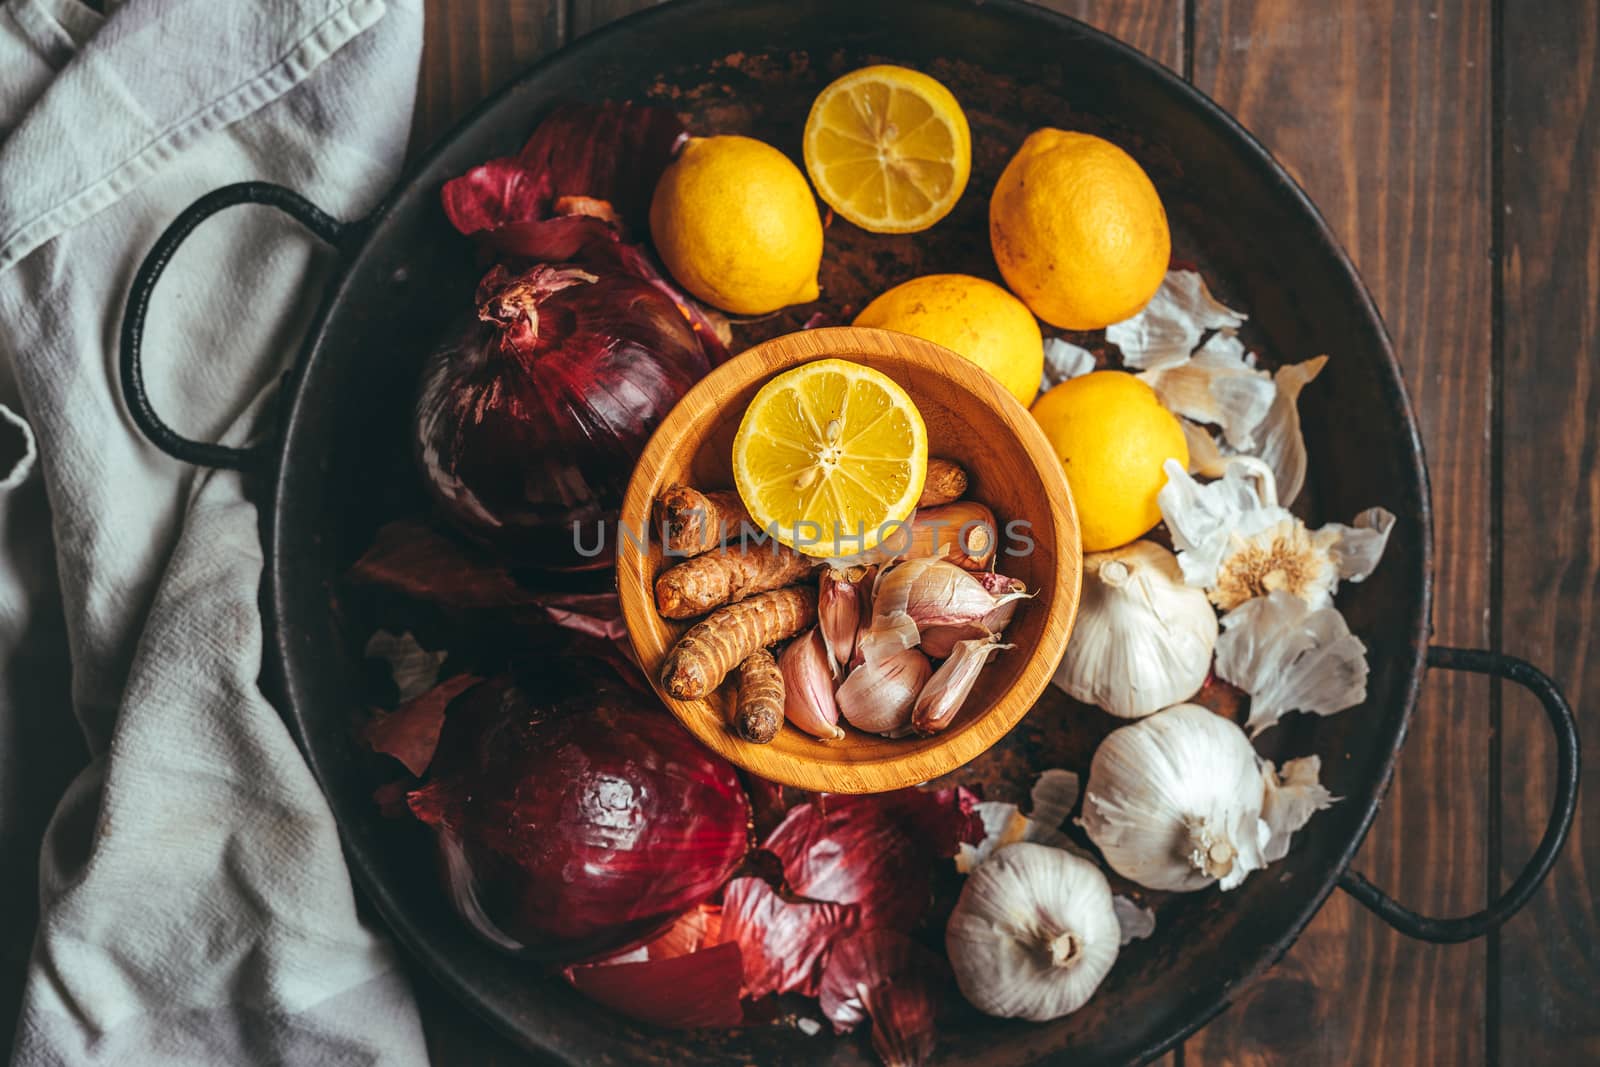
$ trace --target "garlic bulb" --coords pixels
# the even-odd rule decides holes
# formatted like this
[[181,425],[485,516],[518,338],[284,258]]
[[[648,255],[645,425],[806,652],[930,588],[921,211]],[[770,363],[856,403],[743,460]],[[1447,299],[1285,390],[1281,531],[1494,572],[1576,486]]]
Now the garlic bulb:
[[958,986],[967,1000],[986,1014],[1043,1022],[1071,1013],[1087,1002],[1113,965],[1119,952],[1120,928],[1106,878],[1093,863],[1061,850],[1038,844],[1018,843],[1001,848],[969,876],[946,928],[946,949]]
[[1121,718],[1138,718],[1193,696],[1205,682],[1218,632],[1217,618],[1204,592],[1185,584],[1173,554],[1150,541],[1140,541],[1109,552],[1092,554],[1084,560],[1084,581],[1077,622],[1054,682],[1077,700],[1094,704]]
[[1100,745],[1093,758],[1080,822],[1113,870],[1147,888],[1179,891],[1201,889],[1216,880],[1224,891],[1238,886],[1251,871],[1264,867],[1263,849],[1271,833],[1262,818],[1263,786],[1254,751],[1242,730],[1234,723],[1199,706],[1185,703],[1114,731]]
[[1333,607],[1313,609],[1304,600],[1280,591],[1247,601],[1223,618],[1224,633],[1217,642],[1217,676],[1249,693],[1251,700],[1247,725],[1253,737],[1272,725],[1293,709],[1327,716],[1364,702],[1369,668],[1363,643],[1351,634],[1343,616]]

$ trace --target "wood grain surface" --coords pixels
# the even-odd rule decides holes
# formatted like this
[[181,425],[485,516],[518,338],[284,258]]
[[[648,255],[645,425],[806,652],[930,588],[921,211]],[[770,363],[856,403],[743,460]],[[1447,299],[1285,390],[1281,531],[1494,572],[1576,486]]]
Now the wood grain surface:
[[625,536],[618,543],[617,579],[624,620],[639,660],[667,706],[702,742],[735,764],[769,780],[817,792],[880,793],[928,782],[970,762],[1009,732],[1036,703],[1064,652],[1077,609],[1082,563],[1077,517],[1055,454],[1030,414],[994,379],[930,341],[882,330],[832,326],[781,336],[752,347],[699,382],[662,422],[638,461],[620,513],[623,529],[649,530],[652,502],[669,486],[680,483],[715,490],[732,485],[731,444],[743,412],[762,385],[781,372],[822,357],[842,357],[886,373],[907,391],[925,421],[930,452],[962,461],[979,491],[973,497],[991,508],[999,524],[1025,520],[1035,547],[1026,557],[1000,559],[1002,573],[1022,581],[1035,596],[1020,606],[1005,636],[1016,648],[988,664],[951,728],[927,738],[887,739],[845,727],[846,737],[824,744],[787,725],[770,744],[750,744],[728,729],[734,696],[731,681],[706,700],[673,700],[661,687],[658,671],[669,650],[691,623],[666,620],[656,612],[653,584],[665,561],[657,538],[647,545]]
[[[1046,5],[1105,29],[1192,79],[1244,122],[1304,185],[1358,264],[1394,336],[1421,424],[1432,478],[1436,541],[1435,640],[1504,650],[1549,669],[1579,709],[1591,753],[1600,739],[1597,716],[1583,707],[1600,693],[1600,430],[1600,211],[1600,8],[1584,5],[1397,0],[1050,0]],[[1589,801],[1590,820],[1580,820],[1555,875],[1526,911],[1489,942],[1437,948],[1408,941],[1336,893],[1286,958],[1227,1012],[1163,1061],[1260,1064],[1600,1062],[1595,874],[1600,871],[1600,833]],[[1438,675],[1428,679],[1390,794],[1355,865],[1408,904],[1440,915],[1473,911],[1514,875],[1540,833],[1547,811],[1552,744],[1531,700],[1481,681]],[[523,67],[565,42],[646,5],[649,0],[430,0],[413,148],[420,149]],[[527,1059],[417,974],[425,1024],[436,1063],[511,1064]]]

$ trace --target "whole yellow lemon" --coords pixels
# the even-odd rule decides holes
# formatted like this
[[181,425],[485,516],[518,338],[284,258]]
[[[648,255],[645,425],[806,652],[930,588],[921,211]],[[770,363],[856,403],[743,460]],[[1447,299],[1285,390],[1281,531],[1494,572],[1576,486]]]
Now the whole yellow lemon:
[[1071,330],[1095,330],[1126,319],[1139,312],[1159,288],[1169,263],[1171,245],[1166,213],[1153,183],[1135,160],[1116,145],[1089,134],[1045,128],[1031,133],[1000,176],[990,202],[990,231],[993,254],[1008,286],[1044,321]]
[[853,325],[887,329],[924,338],[957,352],[993,376],[1026,407],[1037,396],[1043,369],[1042,335],[1036,319],[1026,306],[1008,291],[988,281],[968,275],[942,274],[922,276],[901,284],[876,297],[856,318]]
[[1170,457],[1186,468],[1190,456],[1179,419],[1162,406],[1152,388],[1125,371],[1096,371],[1055,386],[1037,400],[1031,411],[1061,460],[1075,501],[1085,552],[1103,551],[1131,542],[1150,530],[1162,519],[1156,497],[1167,481],[1162,465]]
[[749,137],[727,135],[691,139],[663,174],[653,193],[649,224],[656,249],[674,279],[697,298],[729,312],[748,315],[765,314],[788,305],[813,301],[819,297],[817,278],[823,247],[823,229],[815,200],[802,172],[774,147]]

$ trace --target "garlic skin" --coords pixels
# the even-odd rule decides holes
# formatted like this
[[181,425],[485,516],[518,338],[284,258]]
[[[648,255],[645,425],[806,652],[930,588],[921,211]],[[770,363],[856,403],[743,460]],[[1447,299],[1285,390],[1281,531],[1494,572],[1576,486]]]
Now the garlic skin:
[[1185,703],[1114,731],[1101,744],[1093,757],[1080,824],[1115,871],[1146,888],[1175,891],[1199,890],[1216,881],[1224,891],[1237,887],[1251,871],[1262,869],[1270,829],[1261,816],[1263,801],[1262,779],[1252,745],[1238,725],[1199,706]]
[[1130,319],[1106,327],[1106,340],[1119,348],[1126,366],[1138,370],[1154,370],[1185,363],[1198,346],[1206,330],[1237,329],[1249,316],[1225,306],[1214,299],[1200,273],[1184,270],[1168,271],[1161,285],[1146,307]]
[[1270,760],[1261,760],[1264,794],[1262,816],[1272,834],[1264,849],[1265,859],[1270,862],[1280,859],[1287,854],[1293,834],[1305,826],[1315,812],[1329,807],[1340,799],[1333,796],[1319,781],[1321,758],[1314,755],[1285,762],[1280,773]]
[[820,578],[817,610],[818,628],[822,635],[831,671],[836,680],[852,656],[861,619],[862,583],[865,577],[865,568],[853,568],[849,571],[825,567]]
[[1273,472],[1279,498],[1285,506],[1292,506],[1304,484],[1307,461],[1297,400],[1303,388],[1319,375],[1328,361],[1329,356],[1321,355],[1307,361],[1278,368],[1273,377],[1277,396],[1255,435],[1255,445],[1246,451],[1267,464]]
[[1025,817],[1016,804],[983,800],[973,807],[983,824],[986,836],[976,845],[962,841],[956,860],[958,872],[968,874],[1001,847],[1018,842],[1033,842],[1063,849],[1092,862],[1094,858],[1059,829],[1079,797],[1080,783],[1077,773],[1057,768],[1042,771],[1031,790],[1032,812]]
[[1220,478],[1225,474],[1228,460],[1223,454],[1211,432],[1207,428],[1180,416],[1179,421],[1184,433],[1189,454],[1188,473],[1212,479]]
[[1085,557],[1084,580],[1077,622],[1053,681],[1075,699],[1096,705],[1119,718],[1140,718],[1192,697],[1205,682],[1218,634],[1217,617],[1204,592],[1185,584],[1174,555],[1151,541],[1138,541],[1118,549]]
[[1245,364],[1243,345],[1229,335],[1217,333],[1189,361],[1173,366],[1144,372],[1138,377],[1152,387],[1163,405],[1176,415],[1198,422],[1219,426],[1229,447],[1246,451],[1255,445],[1254,435],[1271,409],[1278,393],[1270,375]]
[[1366,700],[1368,669],[1363,642],[1351,634],[1341,613],[1331,607],[1314,609],[1303,600],[1284,592],[1277,592],[1245,602],[1222,619],[1224,632],[1217,642],[1216,672],[1220,678],[1244,690],[1251,698],[1247,726],[1253,737],[1276,723],[1287,711],[1298,710],[1327,716],[1362,703]]
[[372,635],[364,649],[364,656],[368,658],[381,658],[387,661],[401,702],[408,701],[434,688],[447,653],[443,650],[431,651],[423,649],[409,630],[397,635],[387,630],[380,629]]
[[1118,918],[1121,931],[1120,944],[1125,945],[1132,941],[1147,938],[1154,933],[1156,925],[1154,910],[1141,906],[1131,899],[1121,895],[1114,895],[1113,900],[1113,907]]
[[870,657],[861,665],[852,669],[836,693],[838,708],[848,722],[857,729],[890,737],[902,736],[910,731],[911,717],[916,698],[932,674],[932,667],[926,655],[915,648],[907,648],[876,662]]
[[1273,476],[1261,461],[1248,457],[1231,458],[1221,480],[1201,486],[1173,460],[1163,465],[1169,479],[1158,495],[1158,502],[1179,552],[1177,558],[1187,584],[1208,590],[1212,602],[1226,613],[1248,600],[1280,591],[1299,597],[1314,609],[1329,607],[1340,580],[1362,581],[1377,567],[1395,522],[1395,515],[1379,507],[1362,512],[1351,526],[1333,523],[1314,531],[1278,504]]
[[1069,1014],[1087,1002],[1116,961],[1121,931],[1106,878],[1092,862],[1044,845],[1017,842],[1000,849],[969,876],[945,930],[947,954],[959,988],[968,1001],[986,1014],[1043,1022]]
[[846,734],[837,724],[840,712],[835,697],[832,675],[819,628],[814,627],[791,641],[778,658],[778,665],[784,681],[784,714],[787,721],[799,729],[824,741],[841,740]]
[[1063,382],[1087,374],[1095,369],[1096,363],[1093,353],[1062,338],[1048,338],[1043,343],[1044,362],[1040,387],[1040,392],[1044,392]]
[[970,694],[988,660],[999,651],[1015,646],[999,644],[997,634],[981,638],[957,641],[951,655],[932,675],[917,695],[911,718],[912,729],[919,734],[928,735],[942,731],[951,724]]

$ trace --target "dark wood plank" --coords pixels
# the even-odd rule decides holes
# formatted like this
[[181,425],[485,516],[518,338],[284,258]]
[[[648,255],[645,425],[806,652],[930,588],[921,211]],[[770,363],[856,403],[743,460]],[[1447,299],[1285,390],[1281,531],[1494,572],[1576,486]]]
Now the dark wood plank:
[[565,11],[562,0],[426,0],[424,44],[411,144],[413,154],[426,147],[454,124],[463,114],[512,79],[534,61],[564,43]]
[[1036,0],[1043,6],[1081,20],[1137,48],[1173,70],[1181,72],[1183,63],[1184,6],[1182,0]]
[[[1484,646],[1489,639],[1490,516],[1488,438],[1491,417],[1488,141],[1489,4],[1468,0],[1443,7],[1420,0],[1369,0],[1313,5],[1294,0],[1195,0],[1194,81],[1249,126],[1305,186],[1355,258],[1386,317],[1405,368],[1430,460],[1438,551],[1434,625],[1439,641]],[[1473,1063],[1485,1058],[1486,949],[1480,944],[1435,947],[1409,942],[1337,892],[1279,966],[1185,1048],[1189,1062],[1228,1064]],[[1476,910],[1485,900],[1488,707],[1485,683],[1445,676],[1429,679],[1388,799],[1355,865],[1411,906],[1443,915]]]
[[[1600,106],[1600,11],[1592,5],[1506,9],[1502,39],[1501,134],[1503,346],[1503,558],[1500,588],[1503,649],[1543,667],[1562,684],[1577,709],[1591,765],[1600,746],[1600,359]],[[1504,1062],[1600,1063],[1600,1015],[1594,1003],[1600,984],[1600,931],[1594,882],[1600,875],[1600,810],[1593,773],[1570,841],[1548,884],[1500,934],[1502,1016],[1497,1050]],[[1504,696],[1501,766],[1503,825],[1499,884],[1508,885],[1541,836],[1550,801],[1554,748],[1542,716],[1531,700],[1509,685]]]

